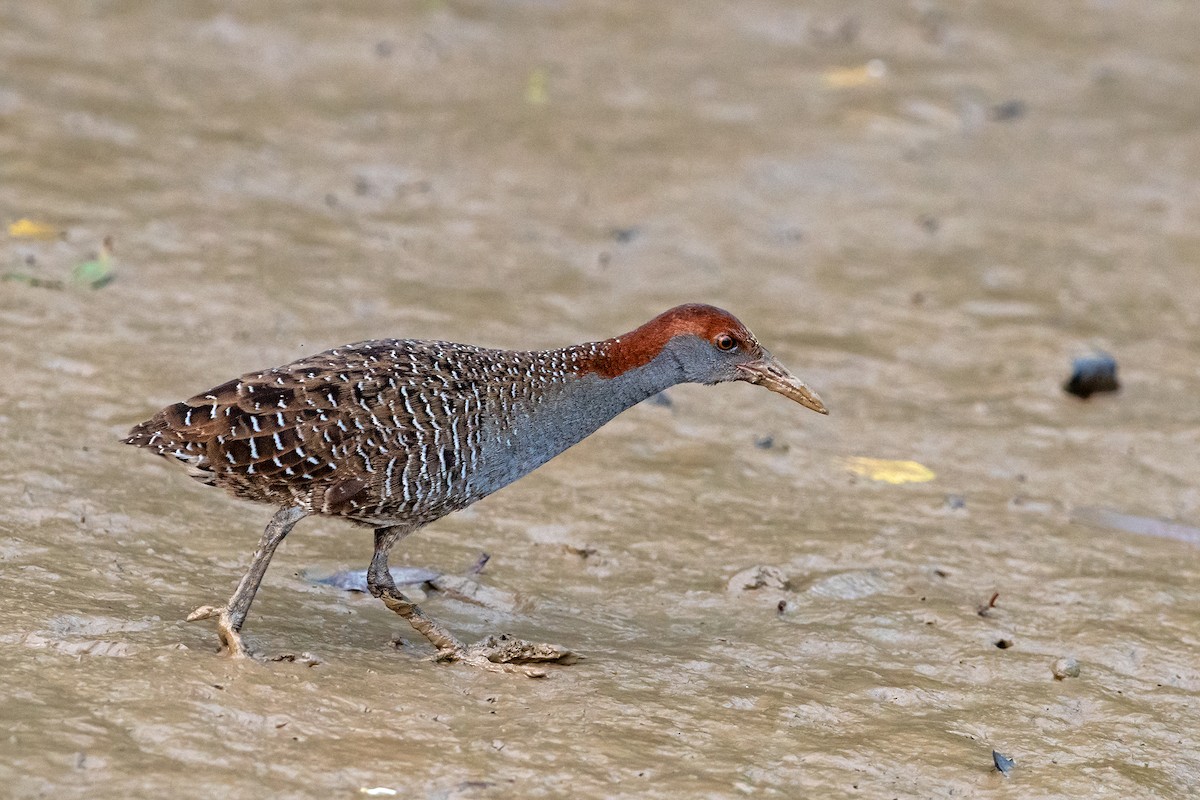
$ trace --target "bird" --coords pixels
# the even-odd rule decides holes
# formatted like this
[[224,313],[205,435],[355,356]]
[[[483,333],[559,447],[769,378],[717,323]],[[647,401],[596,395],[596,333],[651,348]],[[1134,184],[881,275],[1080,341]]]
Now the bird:
[[493,668],[498,663],[562,660],[565,649],[498,637],[467,646],[398,591],[387,565],[391,548],[420,527],[466,507],[522,477],[591,434],[621,412],[677,384],[743,381],[764,387],[821,414],[829,413],[816,393],[784,367],[734,315],[708,304],[692,303],[673,307],[628,333],[598,341],[548,350],[518,351],[415,339],[378,339],[333,348],[271,369],[248,373],[165,408],[132,429],[123,441],[183,465],[192,478],[241,498],[277,506],[241,581],[224,606],[200,606],[187,619],[216,619],[221,651],[237,657],[250,655],[240,633],[274,551],[300,520],[311,515],[339,517],[374,530],[374,551],[367,573],[368,591],[408,622],[436,648],[436,660]]

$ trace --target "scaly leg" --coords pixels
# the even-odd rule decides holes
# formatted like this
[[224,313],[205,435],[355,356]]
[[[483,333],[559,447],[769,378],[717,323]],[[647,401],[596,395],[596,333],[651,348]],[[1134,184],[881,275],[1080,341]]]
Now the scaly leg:
[[234,593],[224,607],[202,606],[188,615],[188,622],[217,617],[218,631],[223,648],[233,657],[243,657],[247,654],[240,635],[240,630],[274,552],[298,521],[309,513],[299,507],[286,507],[276,512],[266,527],[247,571]]
[[457,662],[494,671],[510,672],[519,671],[531,677],[543,677],[544,671],[518,666],[522,664],[555,662],[560,663],[573,663],[576,659],[570,651],[553,645],[536,644],[503,636],[491,636],[467,648],[444,627],[427,616],[398,590],[389,571],[388,556],[392,547],[416,528],[401,526],[375,529],[375,550],[367,575],[368,587],[373,596],[380,598],[386,606],[405,619],[437,648],[436,661]]
[[375,529],[375,549],[367,574],[368,588],[372,595],[382,600],[387,607],[405,619],[438,649],[438,659],[455,660],[466,648],[447,629],[428,617],[414,604],[409,601],[396,587],[388,566],[388,558],[391,548],[416,528],[402,526],[393,526]]

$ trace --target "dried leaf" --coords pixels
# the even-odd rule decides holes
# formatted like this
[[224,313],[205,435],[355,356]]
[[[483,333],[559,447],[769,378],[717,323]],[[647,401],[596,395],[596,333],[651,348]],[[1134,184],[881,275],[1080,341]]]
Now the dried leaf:
[[529,73],[525,91],[525,101],[531,105],[544,105],[549,102],[549,98],[547,86],[548,82],[548,74],[544,68],[536,68]]
[[892,460],[863,457],[853,457],[846,460],[846,468],[853,474],[873,480],[893,484],[931,482],[936,476],[934,472],[920,463],[909,460]]
[[887,69],[885,62],[879,59],[873,59],[858,67],[848,68],[837,68],[826,71],[823,76],[823,81],[827,87],[837,89],[854,88],[876,83],[886,77]]
[[8,234],[15,238],[50,239],[56,238],[59,234],[58,228],[26,218],[22,218],[8,225]]

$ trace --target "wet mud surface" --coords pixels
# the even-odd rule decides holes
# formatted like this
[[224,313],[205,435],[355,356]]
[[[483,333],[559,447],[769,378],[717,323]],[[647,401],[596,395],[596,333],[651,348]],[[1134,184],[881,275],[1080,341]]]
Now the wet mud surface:
[[[0,25],[0,393],[0,780],[11,797],[432,797],[1187,797],[1200,781],[1200,491],[1200,346],[1198,22],[1189,2],[849,4],[427,3],[273,10],[215,4],[4,4]],[[462,578],[482,550],[492,558],[473,580],[486,603],[420,589],[425,609],[469,642],[494,633],[560,643],[583,657],[537,680],[431,663],[428,645],[372,597],[308,580],[366,567],[370,533],[335,520],[305,519],[277,553],[244,631],[266,662],[218,658],[213,628],[183,621],[191,609],[229,596],[271,512],[201,486],[117,438],[155,409],[238,374],[367,337],[414,336],[514,347],[556,346],[624,332],[679,301],[727,306],[828,403],[825,419],[751,386],[681,387],[638,407],[525,480],[405,541],[392,563]],[[1102,350],[1119,362],[1121,391],[1079,400],[1062,392],[1074,358]]]

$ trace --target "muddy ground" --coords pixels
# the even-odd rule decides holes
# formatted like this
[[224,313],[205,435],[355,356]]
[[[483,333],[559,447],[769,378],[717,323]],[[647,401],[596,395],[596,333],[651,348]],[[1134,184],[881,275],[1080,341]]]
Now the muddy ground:
[[[0,778],[11,797],[429,797],[1187,797],[1200,780],[1200,546],[1178,539],[1199,524],[1200,122],[1200,27],[1191,2],[786,3],[364,2],[334,7],[141,2],[0,4],[0,365]],[[311,583],[306,576],[366,566],[370,534],[336,520],[307,519],[279,551],[246,626],[252,647],[297,661],[234,662],[217,655],[212,627],[182,621],[194,607],[226,598],[271,511],[230,499],[117,438],[153,410],[238,374],[342,343],[380,336],[434,337],[509,347],[554,346],[610,336],[690,299],[727,306],[828,402],[828,419],[751,386],[678,387],[667,404],[643,404],[529,478],[409,539],[392,562],[460,574],[487,551],[481,584],[509,601],[474,606],[429,590],[425,608],[470,640],[498,630],[568,645],[586,658],[539,681],[428,663],[429,647],[373,598]],[[1122,391],[1081,401],[1062,393],[1072,357],[1098,348],[1118,358]],[[918,461],[933,479],[894,485],[852,458]],[[730,592],[730,578],[758,565],[787,582]],[[993,749],[1015,761],[1007,777],[993,769]],[[114,251],[80,273],[108,235]]]

